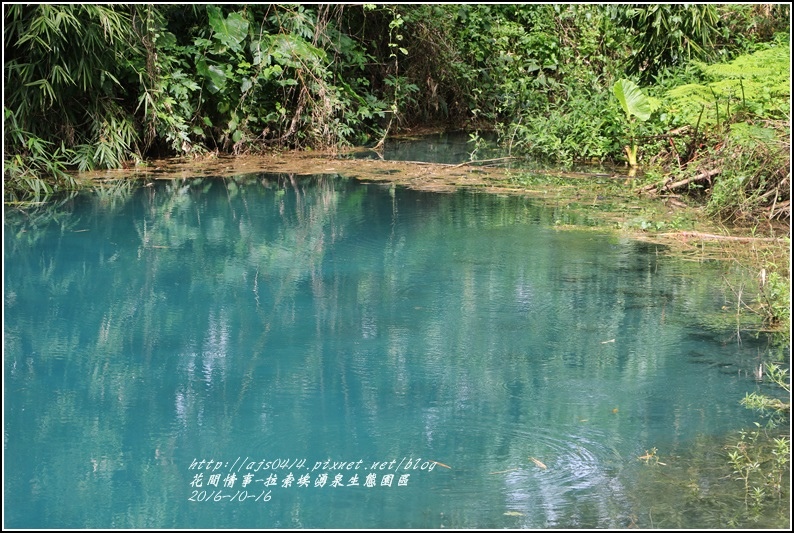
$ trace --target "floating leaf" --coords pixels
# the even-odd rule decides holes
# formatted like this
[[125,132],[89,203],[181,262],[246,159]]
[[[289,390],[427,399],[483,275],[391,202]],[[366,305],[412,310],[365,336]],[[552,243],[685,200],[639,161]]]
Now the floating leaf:
[[543,463],[537,459],[533,457],[528,458],[537,466],[540,468],[545,469],[547,469],[547,466]]

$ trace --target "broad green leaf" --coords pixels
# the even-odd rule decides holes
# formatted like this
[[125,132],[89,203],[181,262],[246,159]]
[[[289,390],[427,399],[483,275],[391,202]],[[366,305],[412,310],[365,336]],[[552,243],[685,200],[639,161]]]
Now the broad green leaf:
[[326,59],[326,53],[325,51],[310,44],[300,37],[289,34],[280,34],[272,38],[273,55],[279,59],[279,63],[296,68],[300,67],[304,64],[315,67],[317,67]]
[[163,48],[168,48],[176,46],[177,42],[176,37],[173,33],[166,31],[156,35],[156,43],[158,47]]
[[197,62],[197,72],[208,80],[208,90],[213,94],[223,91],[226,83],[226,73],[221,68],[216,65],[208,65],[206,61],[202,59]]
[[614,84],[613,91],[615,96],[628,117],[635,116],[641,121],[647,121],[651,115],[651,103],[648,98],[634,82],[626,79],[620,79]]
[[225,19],[219,7],[212,5],[208,5],[207,10],[209,18],[209,23],[213,30],[213,36],[217,39],[224,45],[235,51],[239,51],[241,49],[240,45],[247,35],[248,29],[248,22],[239,12],[230,13]]
[[253,61],[252,65],[256,66],[262,63],[268,66],[271,62],[271,57],[267,49],[270,45],[270,41],[268,38],[268,42],[264,42],[261,40],[253,40],[249,45],[249,47],[253,57]]
[[[209,88],[211,92],[218,92],[222,92],[225,87],[226,81],[226,73],[219,67],[215,65],[210,65],[208,68],[210,75],[210,86]],[[213,91],[213,84],[217,90]]]
[[268,80],[279,77],[283,72],[283,68],[279,65],[274,65],[264,69],[260,74],[260,78],[264,80]]

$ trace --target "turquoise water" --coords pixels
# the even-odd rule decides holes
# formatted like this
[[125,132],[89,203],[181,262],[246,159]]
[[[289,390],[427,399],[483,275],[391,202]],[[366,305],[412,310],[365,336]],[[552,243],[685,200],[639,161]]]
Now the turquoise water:
[[645,521],[656,495],[634,493],[635,479],[649,466],[636,458],[655,448],[669,462],[697,439],[722,436],[756,420],[738,401],[759,386],[747,375],[763,349],[763,340],[703,328],[698,317],[736,303],[721,291],[719,275],[708,265],[675,261],[657,246],[587,231],[555,231],[551,212],[529,199],[473,193],[435,194],[329,177],[261,176],[156,183],[113,196],[85,194],[33,212],[7,211],[4,230],[4,448],[5,526],[13,528],[569,528],[653,526]]

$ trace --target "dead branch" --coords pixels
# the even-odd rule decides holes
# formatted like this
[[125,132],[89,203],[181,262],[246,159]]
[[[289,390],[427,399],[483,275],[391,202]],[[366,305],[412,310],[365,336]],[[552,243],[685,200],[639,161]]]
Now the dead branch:
[[672,190],[677,189],[692,182],[704,181],[708,179],[721,173],[721,169],[717,168],[709,171],[704,172],[695,176],[691,178],[685,179],[671,184],[666,187],[668,190]]
[[[709,171],[703,172],[695,176],[672,183],[668,182],[673,178],[669,178],[661,187],[667,190],[675,190],[694,182],[703,181],[708,179],[721,173],[721,169],[717,168]],[[657,187],[653,184],[642,188],[646,191],[650,191]]]
[[780,202],[772,206],[769,210],[769,219],[780,218],[781,214],[785,216],[785,218],[790,218],[790,200],[785,200],[787,201]]

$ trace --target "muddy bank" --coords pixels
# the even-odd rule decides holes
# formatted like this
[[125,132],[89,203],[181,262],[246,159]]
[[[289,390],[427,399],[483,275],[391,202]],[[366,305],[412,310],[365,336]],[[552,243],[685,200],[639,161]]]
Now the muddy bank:
[[364,181],[384,181],[423,190],[443,192],[455,190],[460,187],[492,187],[497,191],[505,188],[495,185],[505,178],[506,171],[492,165],[476,164],[447,165],[430,163],[391,161],[376,159],[356,158],[357,152],[338,154],[315,152],[291,152],[272,155],[210,156],[194,159],[171,159],[150,161],[146,165],[128,169],[101,171],[79,174],[80,180],[135,179],[187,179],[195,177],[225,177],[254,173],[280,173],[296,175],[336,174]]

